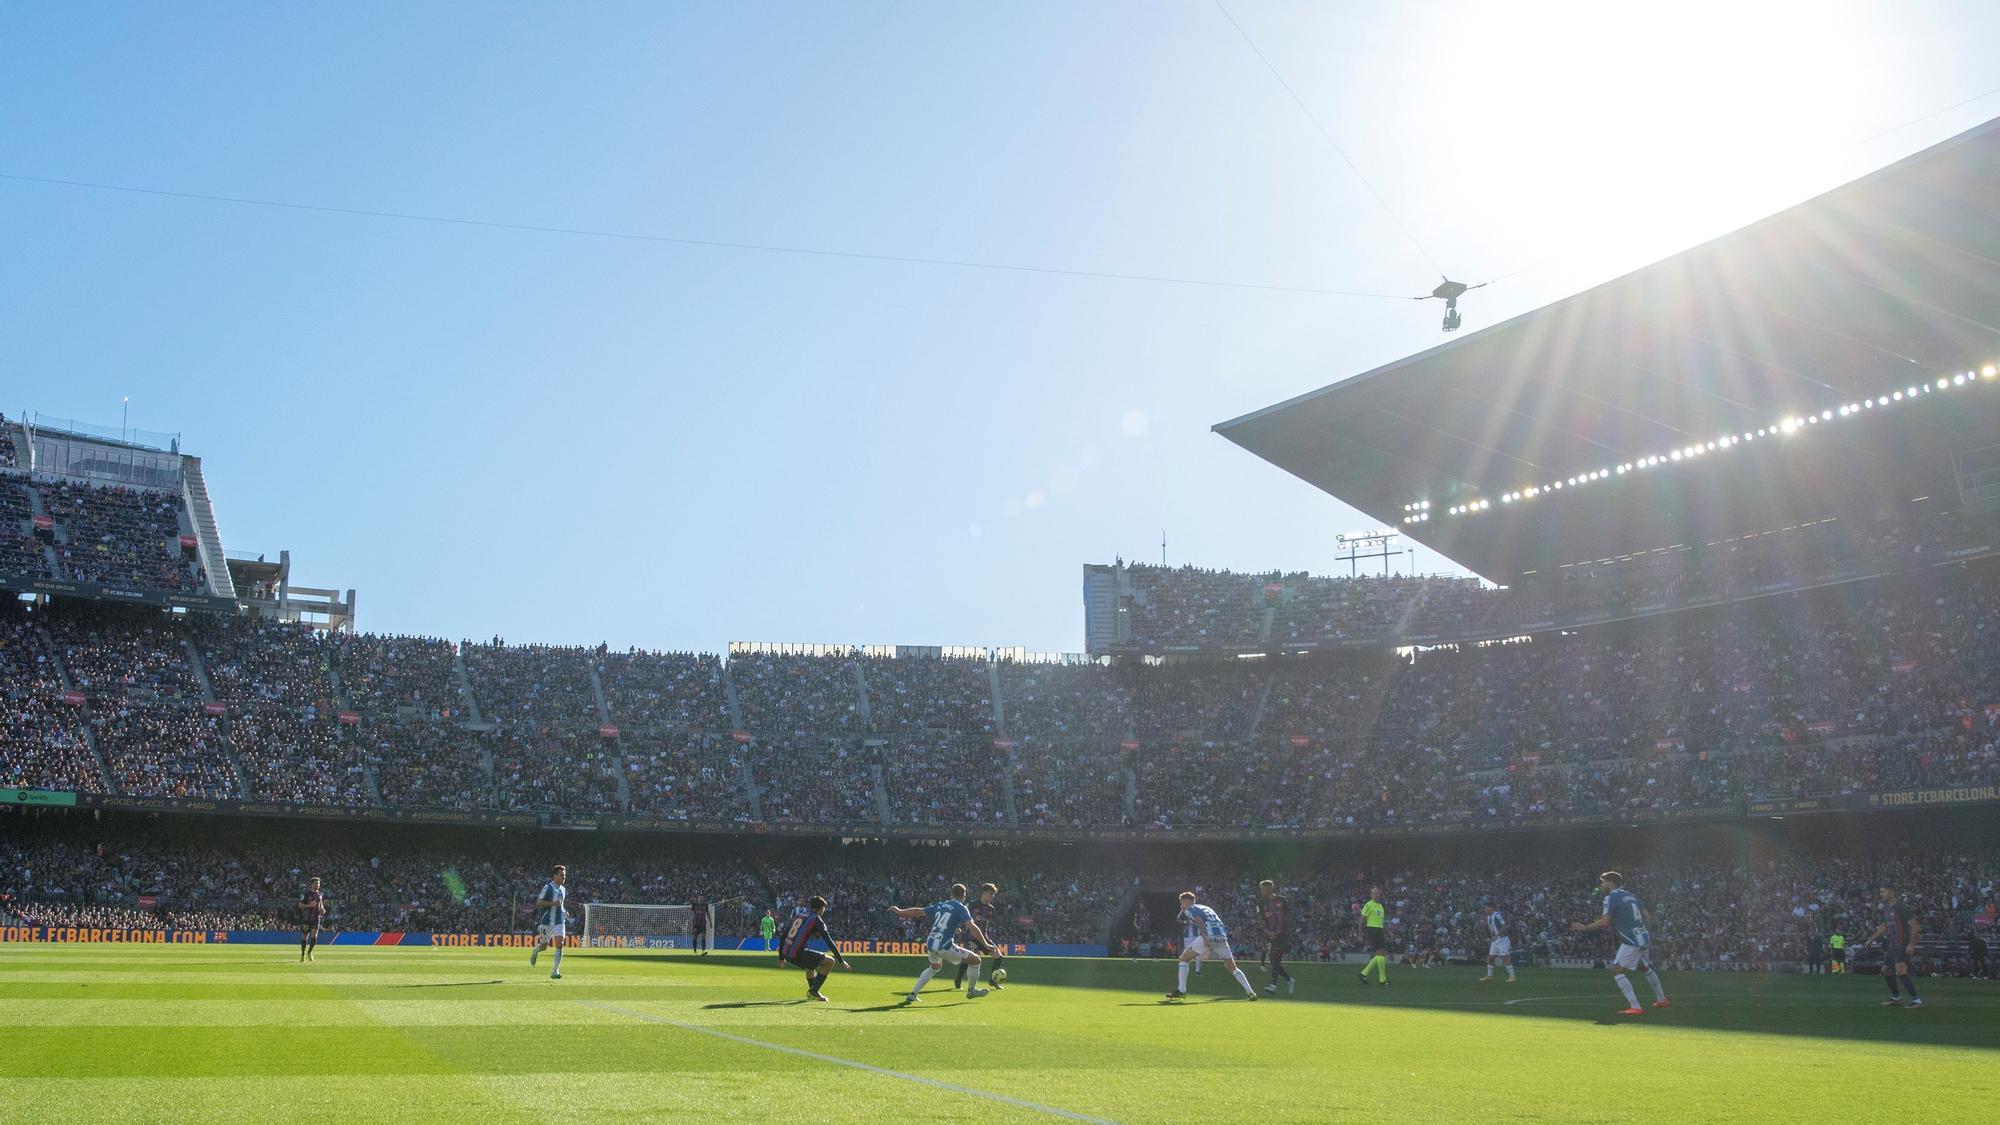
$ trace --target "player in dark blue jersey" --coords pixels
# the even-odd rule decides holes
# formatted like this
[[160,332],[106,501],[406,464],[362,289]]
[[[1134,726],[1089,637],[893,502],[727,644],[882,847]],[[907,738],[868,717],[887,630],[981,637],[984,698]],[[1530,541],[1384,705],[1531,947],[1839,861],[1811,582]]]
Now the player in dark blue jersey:
[[[992,954],[994,969],[999,969],[1004,963],[1004,953],[1000,950],[1001,943],[994,938],[997,909],[995,902],[998,887],[990,882],[980,885],[978,898],[968,907],[972,918],[986,938],[987,946],[981,952]],[[962,986],[967,976],[968,964],[961,960],[952,987],[956,989]],[[991,980],[990,987],[995,990],[1004,990],[999,980]]]
[[[807,999],[822,1002],[829,1000],[820,991],[820,985],[834,966],[849,970],[853,968],[838,951],[837,943],[825,925],[823,916],[827,905],[823,897],[813,896],[805,904],[806,914],[794,916],[788,925],[779,947],[780,961],[806,971]],[[831,956],[809,945],[817,937],[832,951]]]
[[1295,993],[1296,981],[1282,963],[1289,950],[1292,925],[1291,913],[1288,901],[1277,893],[1274,881],[1268,879],[1260,881],[1259,888],[1266,940],[1266,962],[1271,979],[1265,989],[1266,994],[1275,994],[1280,977],[1286,982],[1288,995]]
[[1571,930],[1578,933],[1610,928],[1620,942],[1612,964],[1613,979],[1628,1004],[1621,1015],[1643,1015],[1635,990],[1626,974],[1628,970],[1641,970],[1655,996],[1653,1008],[1667,1008],[1669,1003],[1658,975],[1649,962],[1650,936],[1643,909],[1637,898],[1624,888],[1622,874],[1608,870],[1600,875],[1600,889],[1605,895],[1602,915],[1592,923],[1572,923]]
[[918,1003],[922,989],[940,970],[944,962],[959,963],[969,961],[971,966],[966,991],[967,998],[978,998],[988,993],[977,985],[981,958],[978,952],[958,945],[954,938],[964,928],[981,948],[991,946],[966,905],[967,888],[962,884],[954,884],[950,889],[950,898],[924,907],[891,907],[892,912],[906,920],[925,920],[925,944],[929,962],[906,997],[906,1003]]
[[1883,920],[1868,938],[1869,942],[1884,940],[1884,958],[1882,972],[1891,997],[1883,1005],[1895,1007],[1905,1006],[1898,989],[1899,982],[1909,998],[1907,1007],[1920,1009],[1924,1005],[1916,990],[1909,966],[1918,932],[1918,920],[1908,906],[1900,903],[1896,890],[1885,886],[1878,889],[1883,911]]
[[316,877],[311,879],[299,903],[301,915],[301,962],[309,962],[315,959],[317,940],[321,926],[327,914],[327,904],[321,888],[321,880]]

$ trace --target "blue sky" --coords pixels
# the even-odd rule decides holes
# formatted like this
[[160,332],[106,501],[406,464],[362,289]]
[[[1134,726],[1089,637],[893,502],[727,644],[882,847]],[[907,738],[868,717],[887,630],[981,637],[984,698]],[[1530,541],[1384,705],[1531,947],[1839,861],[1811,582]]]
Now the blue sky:
[[[1377,293],[1423,292],[1436,282],[1428,257],[1465,281],[1513,275],[1467,300],[1468,328],[1493,323],[1752,220],[2000,113],[1987,46],[2000,40],[1992,4],[1688,4],[1666,13],[1599,4],[1299,4],[1227,0],[1232,14],[1415,236],[1406,238],[1211,1],[1161,4],[849,5],[12,5],[0,10],[0,174],[482,220],[878,254]],[[0,408],[115,423],[126,395],[134,426],[180,433],[204,462],[232,552],[292,550],[299,582],[358,588],[365,629],[715,650],[730,640],[1081,647],[1080,563],[1136,556],[1215,566],[1333,570],[1334,536],[1368,521],[1208,433],[1209,425],[1438,342],[1435,304],[733,250],[287,210],[0,180]]]

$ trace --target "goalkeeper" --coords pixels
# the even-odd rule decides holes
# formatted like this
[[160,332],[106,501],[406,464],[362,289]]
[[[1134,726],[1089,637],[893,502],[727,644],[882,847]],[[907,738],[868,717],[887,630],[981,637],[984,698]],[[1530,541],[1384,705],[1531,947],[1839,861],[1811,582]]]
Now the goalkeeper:
[[[826,927],[823,918],[827,904],[825,898],[814,896],[807,902],[807,913],[795,916],[788,925],[779,953],[782,962],[804,970],[806,974],[808,999],[825,1002],[829,999],[820,992],[819,987],[834,966],[851,971],[852,967],[839,953],[836,942]],[[831,957],[808,945],[816,937],[821,939],[832,952]]]

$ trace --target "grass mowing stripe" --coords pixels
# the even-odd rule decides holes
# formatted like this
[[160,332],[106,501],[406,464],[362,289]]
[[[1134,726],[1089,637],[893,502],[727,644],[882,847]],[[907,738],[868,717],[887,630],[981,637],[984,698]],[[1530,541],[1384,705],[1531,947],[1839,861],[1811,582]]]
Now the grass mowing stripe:
[[610,1011],[638,1020],[655,1023],[694,1033],[915,1083],[946,1091],[988,1100],[1019,1108],[1097,1125],[1116,1125],[1110,1121],[1051,1106],[864,1063],[755,1039],[588,1000],[578,1000],[577,1003]]

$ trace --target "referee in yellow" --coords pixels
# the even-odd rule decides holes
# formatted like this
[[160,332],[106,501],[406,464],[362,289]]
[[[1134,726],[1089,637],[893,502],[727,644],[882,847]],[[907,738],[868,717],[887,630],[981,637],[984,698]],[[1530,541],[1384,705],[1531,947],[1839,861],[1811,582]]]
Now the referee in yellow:
[[1362,983],[1367,983],[1369,970],[1375,970],[1380,986],[1387,986],[1387,953],[1389,948],[1385,925],[1386,910],[1381,901],[1381,887],[1371,887],[1369,900],[1361,906],[1362,935],[1365,949],[1372,955],[1358,976]]

